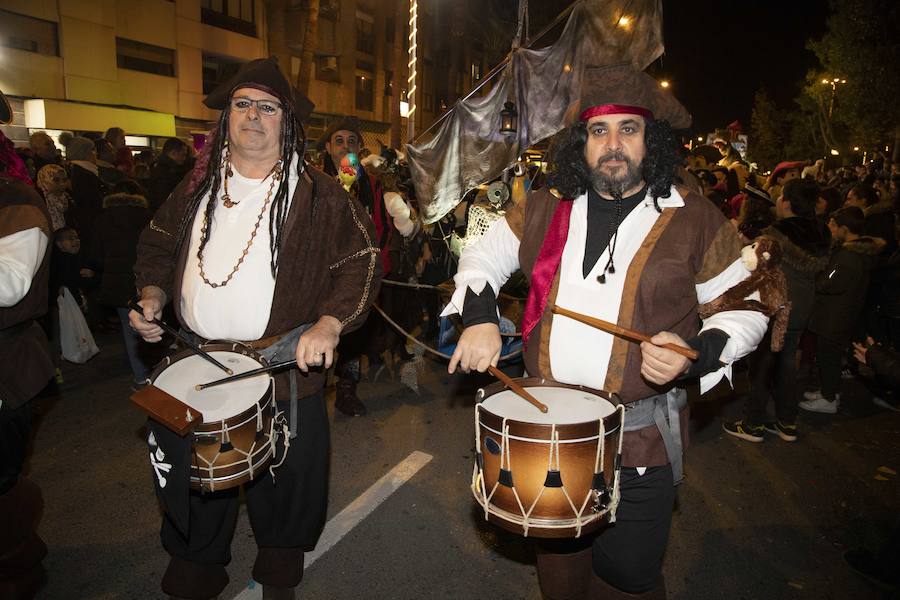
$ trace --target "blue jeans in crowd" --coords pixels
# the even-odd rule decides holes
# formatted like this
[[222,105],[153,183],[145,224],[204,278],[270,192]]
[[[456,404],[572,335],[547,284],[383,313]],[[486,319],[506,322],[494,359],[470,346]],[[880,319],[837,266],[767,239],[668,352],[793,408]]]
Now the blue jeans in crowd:
[[128,316],[130,309],[126,307],[117,307],[116,309],[122,325],[122,333],[129,362],[133,375],[133,379],[136,384],[145,382],[149,378],[150,372],[150,368],[140,355],[140,345],[142,340],[138,334],[131,328]]

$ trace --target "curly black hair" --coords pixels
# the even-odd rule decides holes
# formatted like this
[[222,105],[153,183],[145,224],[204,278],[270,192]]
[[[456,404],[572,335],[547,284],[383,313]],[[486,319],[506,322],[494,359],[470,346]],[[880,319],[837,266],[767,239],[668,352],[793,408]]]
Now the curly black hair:
[[[205,217],[211,222],[214,213],[222,180],[222,170],[227,153],[230,108],[226,107],[220,114],[217,124],[208,137],[207,146],[198,158],[187,192],[189,199],[176,236],[177,245],[176,256],[189,240],[195,217],[202,202],[206,197]],[[283,113],[280,137],[282,177],[271,204],[269,225],[271,258],[270,265],[272,276],[276,276],[279,256],[287,214],[290,172],[292,168],[301,176],[307,165],[304,159],[306,134],[290,103],[283,102]],[[201,237],[198,253],[202,253],[209,239],[211,227]],[[294,165],[294,154],[300,158]]]
[[[560,132],[554,140],[551,151],[549,185],[556,188],[564,198],[574,198],[585,192],[591,180],[591,171],[584,156],[584,148],[588,137],[586,123],[581,122]],[[642,166],[643,179],[648,185],[657,210],[661,211],[656,199],[669,197],[676,169],[680,162],[677,152],[677,143],[668,122],[663,120],[647,120],[645,127],[645,141],[646,151]]]

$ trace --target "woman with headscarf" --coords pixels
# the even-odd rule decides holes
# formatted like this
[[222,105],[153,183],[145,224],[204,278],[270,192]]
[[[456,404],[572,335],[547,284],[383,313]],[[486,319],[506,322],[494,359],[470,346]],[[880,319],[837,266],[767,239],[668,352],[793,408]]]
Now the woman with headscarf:
[[50,164],[41,168],[37,176],[37,187],[43,196],[50,214],[52,228],[55,233],[66,225],[66,213],[71,202],[69,192],[71,185],[65,169],[58,165]]

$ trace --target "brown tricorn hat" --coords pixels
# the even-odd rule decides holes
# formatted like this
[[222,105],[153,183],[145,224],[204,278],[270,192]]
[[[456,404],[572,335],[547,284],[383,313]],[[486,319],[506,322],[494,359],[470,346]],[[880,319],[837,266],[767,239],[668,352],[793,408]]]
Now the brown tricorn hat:
[[319,151],[324,151],[326,143],[330,142],[331,138],[335,132],[343,130],[349,131],[355,133],[362,146],[363,140],[360,130],[359,121],[357,117],[353,116],[345,116],[332,122],[317,142],[316,147]]
[[666,120],[673,129],[685,129],[691,125],[691,116],[685,108],[652,77],[643,72],[637,71],[627,64],[618,64],[602,67],[585,67],[582,83],[582,92],[578,120],[585,121],[594,116],[602,114],[636,114],[656,120]]
[[274,95],[291,107],[298,121],[303,122],[311,115],[315,105],[288,82],[279,68],[275,56],[263,59],[256,59],[244,64],[234,76],[211,92],[203,102],[207,107],[217,110],[222,110],[226,108],[233,93],[236,89],[244,87],[256,88]]

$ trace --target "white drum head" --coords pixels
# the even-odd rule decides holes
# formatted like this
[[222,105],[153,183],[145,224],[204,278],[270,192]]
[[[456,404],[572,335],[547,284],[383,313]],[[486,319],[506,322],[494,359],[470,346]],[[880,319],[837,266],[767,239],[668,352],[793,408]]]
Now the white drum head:
[[[199,356],[193,355],[176,362],[164,369],[152,384],[202,413],[204,422],[225,420],[242,412],[253,405],[264,396],[270,382],[269,373],[198,391],[194,388],[198,384],[205,383],[228,377],[227,373]],[[234,352],[214,351],[210,353],[214,358],[234,371],[234,374],[240,374],[263,366],[253,358]]]
[[485,399],[481,404],[484,409],[498,416],[517,421],[536,424],[548,424],[565,425],[599,420],[615,412],[615,406],[603,397],[580,390],[558,387],[529,387],[524,388],[537,399],[548,407],[548,412],[544,413],[510,390],[504,390]]

